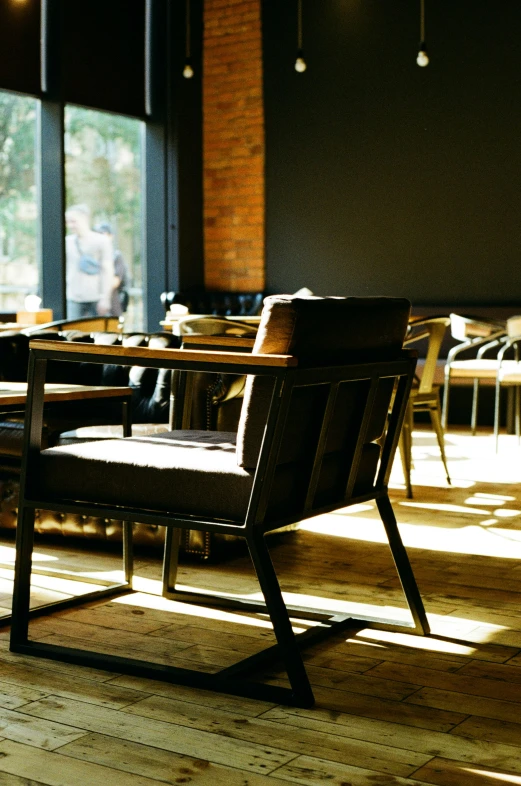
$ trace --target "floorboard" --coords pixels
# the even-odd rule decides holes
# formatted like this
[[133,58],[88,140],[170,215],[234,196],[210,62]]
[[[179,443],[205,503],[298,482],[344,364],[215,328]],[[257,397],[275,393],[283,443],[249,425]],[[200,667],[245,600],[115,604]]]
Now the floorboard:
[[[195,786],[263,786],[288,784],[342,786],[486,786],[521,783],[521,451],[514,437],[502,435],[497,456],[491,434],[448,433],[447,452],[453,485],[447,487],[435,440],[429,431],[417,431],[414,438],[413,500],[406,499],[399,466],[392,472],[391,497],[434,633],[428,637],[365,628],[340,635],[305,650],[304,658],[316,698],[316,707],[305,710],[10,653],[6,628],[0,630],[0,786],[66,786],[101,783],[105,786],[146,786],[189,783]],[[137,555],[135,594],[40,618],[31,623],[31,637],[45,642],[80,647],[212,672],[257,652],[275,641],[266,616],[185,605],[161,598],[159,555]],[[369,503],[310,520],[299,531],[272,540],[271,553],[288,601],[358,614],[408,619],[408,613],[375,506]],[[38,540],[32,604],[74,595],[121,578],[120,560],[115,549]],[[206,564],[182,563],[179,578],[181,586],[260,597],[247,554],[235,548],[229,560]],[[9,608],[15,545],[6,538],[0,548],[0,605]],[[277,664],[260,676],[266,683],[286,684],[285,676]],[[313,622],[294,621],[295,631],[305,631]]]

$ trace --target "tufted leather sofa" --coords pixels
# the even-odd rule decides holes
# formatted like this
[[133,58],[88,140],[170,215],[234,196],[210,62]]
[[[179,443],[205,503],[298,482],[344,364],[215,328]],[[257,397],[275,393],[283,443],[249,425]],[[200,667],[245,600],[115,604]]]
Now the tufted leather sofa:
[[[57,363],[48,369],[48,381],[111,386],[130,386],[132,390],[133,433],[167,430],[170,401],[170,371],[132,367],[101,366],[95,364]],[[93,333],[88,334],[76,330],[60,332],[39,332],[30,336],[23,333],[5,333],[0,336],[0,381],[22,381],[26,379],[30,338],[50,338],[54,340],[91,342],[105,344],[121,343],[134,346],[177,347],[180,339],[170,333],[144,334]],[[74,402],[74,406],[61,405],[59,415],[47,416],[44,434],[48,445],[88,438],[92,439],[121,432],[120,422],[121,414],[120,408],[108,402],[91,406],[84,402]],[[0,416],[0,528],[12,528],[16,527],[20,466],[23,431],[23,416],[6,416]],[[85,516],[77,517],[44,510],[38,512],[37,529],[39,533],[68,535],[109,540],[121,539],[121,526],[119,522]],[[154,546],[163,543],[164,533],[162,528],[140,523],[134,527],[135,543]],[[186,552],[207,556],[209,552],[209,544],[196,533],[185,532],[183,545]]]
[[[170,372],[163,370],[81,363],[58,363],[48,369],[47,379],[54,382],[131,387],[133,434],[167,431],[169,422],[174,418]],[[26,381],[30,339],[37,338],[110,344],[122,343],[127,346],[179,347],[181,339],[169,332],[124,334],[108,332],[85,333],[79,330],[51,332],[0,334],[0,381]],[[205,373],[194,376],[191,428],[224,431],[236,431],[239,417],[246,378],[237,376]],[[80,406],[66,411],[61,406],[59,418],[47,418],[44,434],[48,446],[122,435],[120,407],[96,405],[86,412],[85,401]],[[23,417],[0,416],[0,528],[16,528],[23,429]],[[41,510],[36,515],[36,531],[42,534],[71,536],[110,541],[121,540],[121,523],[113,520]],[[230,536],[214,536],[202,531],[184,530],[181,539],[181,552],[205,560],[215,550],[230,549]],[[134,540],[137,545],[161,546],[164,540],[164,528],[138,522],[134,527]]]
[[181,292],[162,292],[161,301],[167,312],[172,304],[180,304],[186,306],[191,314],[196,314],[222,316],[256,316],[261,314],[264,296],[263,292],[234,292],[206,290],[202,288],[194,288]]

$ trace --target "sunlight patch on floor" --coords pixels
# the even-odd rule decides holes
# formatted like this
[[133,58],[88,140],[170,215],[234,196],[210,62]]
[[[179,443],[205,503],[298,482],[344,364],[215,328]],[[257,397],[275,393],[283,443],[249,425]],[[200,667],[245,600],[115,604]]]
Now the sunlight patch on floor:
[[[454,488],[461,487],[461,482],[521,483],[521,448],[515,435],[501,434],[497,454],[495,447],[495,441],[492,433],[480,433],[474,437],[467,431],[463,433],[450,432],[445,435],[445,446],[449,472]],[[414,430],[412,453],[413,462],[412,483],[420,485],[447,487],[444,471],[436,438],[431,430]],[[399,459],[394,462],[391,478],[392,484],[396,483],[403,484],[403,475]]]
[[[4,563],[8,565],[14,565],[16,553],[16,550],[14,546],[10,547],[6,546],[0,546],[0,563]],[[34,551],[32,557],[33,562],[45,562],[56,561],[60,558],[54,555],[46,554],[36,551]]]
[[[353,642],[383,646],[387,643],[394,644],[427,651],[448,654],[472,656],[477,652],[476,643],[484,644],[493,643],[499,633],[510,629],[506,627],[458,617],[445,617],[433,614],[428,615],[432,635],[426,637],[406,633],[381,630],[365,629],[357,633],[355,637],[348,641]],[[472,641],[461,641],[462,637],[472,633]]]
[[461,767],[462,773],[466,772],[476,776],[479,776],[497,781],[499,786],[500,783],[513,784],[521,784],[521,776],[505,773],[499,773],[495,771],[491,771],[482,769],[476,769],[469,767]]
[[[438,515],[434,518],[432,525],[399,522],[401,536],[406,547],[424,549],[435,551],[513,559],[521,559],[521,531],[501,528],[494,526],[489,517],[482,522],[463,526],[461,517],[445,518],[443,511],[437,511]],[[329,514],[301,523],[302,530],[358,541],[387,544],[387,538],[381,522],[376,511],[374,519],[349,515],[349,508],[339,514]],[[398,505],[394,511],[399,513]]]
[[465,502],[469,504],[478,504],[485,505],[489,504],[493,506],[500,506],[506,502],[515,501],[517,497],[504,495],[492,494],[481,492],[477,492]]
[[[413,456],[415,464],[412,476],[414,498],[408,501],[402,491],[393,492],[391,498],[404,543],[408,547],[443,552],[519,560],[521,556],[521,529],[518,524],[521,513],[521,495],[515,496],[517,489],[521,489],[521,450],[515,437],[504,436],[501,450],[496,454],[492,435],[477,435],[451,433],[446,436],[452,485],[448,487],[435,436],[432,431],[414,431]],[[346,539],[384,544],[387,540],[375,504],[368,503],[347,508],[307,520],[299,525],[302,530]],[[404,488],[400,460],[395,460],[391,477],[393,487]],[[504,493],[491,493],[479,485],[493,483],[509,484]],[[459,501],[458,489],[464,490]],[[465,496],[465,489],[473,489]]]
[[234,613],[219,609],[201,606],[193,606],[168,599],[163,597],[142,592],[130,594],[114,598],[111,602],[131,606],[180,614],[190,617],[205,619],[212,619],[270,629],[273,628],[268,620],[251,617],[235,612]]

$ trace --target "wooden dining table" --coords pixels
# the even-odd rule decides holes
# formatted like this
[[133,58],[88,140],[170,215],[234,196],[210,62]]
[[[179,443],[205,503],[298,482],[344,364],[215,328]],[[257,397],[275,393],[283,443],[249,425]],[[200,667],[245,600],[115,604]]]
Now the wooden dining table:
[[[62,404],[66,402],[101,400],[109,399],[121,403],[123,432],[123,436],[131,436],[132,431],[131,412],[130,404],[133,390],[129,387],[91,386],[57,383],[45,383],[44,405],[53,407],[54,412]],[[24,382],[8,382],[0,381],[0,415],[6,415],[25,412],[28,396],[28,384]],[[11,619],[11,613],[0,615],[0,622],[2,626],[8,624]],[[52,570],[40,568],[39,571],[49,577],[62,577],[62,574],[54,574]],[[31,616],[36,616],[42,611],[43,607],[37,607],[31,611]],[[56,606],[61,603],[65,609],[70,600],[56,602]]]
[[[44,403],[58,403],[97,399],[113,399],[120,400],[124,409],[124,419],[130,417],[130,410],[129,406],[132,394],[131,388],[127,387],[93,386],[59,383],[45,383]],[[28,390],[27,382],[11,382],[0,381],[0,414],[23,411],[26,405]]]

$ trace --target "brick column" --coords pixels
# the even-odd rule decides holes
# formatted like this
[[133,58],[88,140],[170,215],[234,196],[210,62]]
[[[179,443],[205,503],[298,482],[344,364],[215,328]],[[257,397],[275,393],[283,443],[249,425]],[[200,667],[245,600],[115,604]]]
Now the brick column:
[[261,0],[204,0],[203,115],[204,217],[205,282],[207,288],[236,291],[255,291],[264,289],[265,273],[265,216],[264,171],[265,151],[262,64]]

